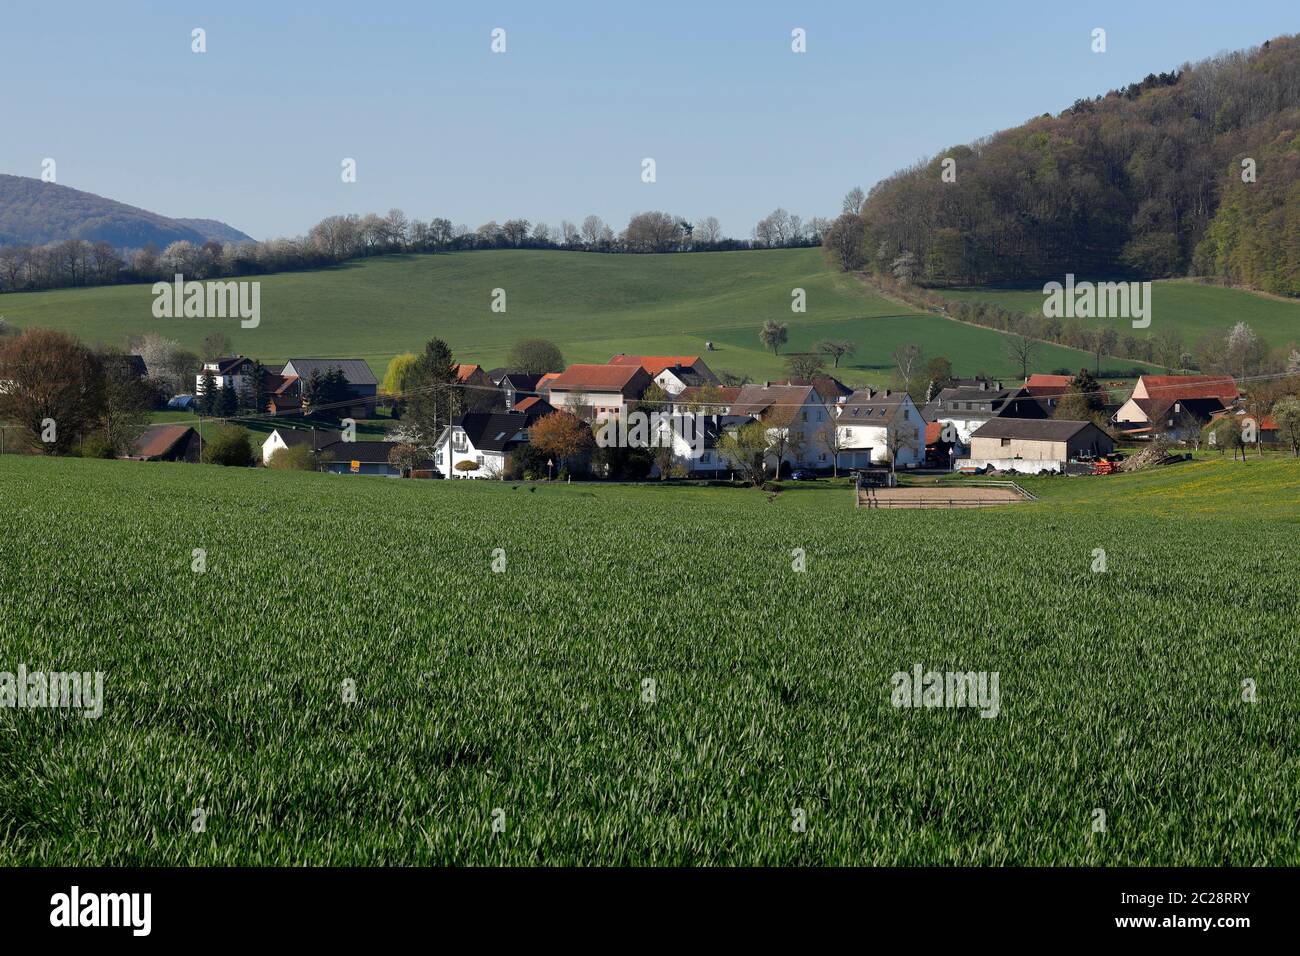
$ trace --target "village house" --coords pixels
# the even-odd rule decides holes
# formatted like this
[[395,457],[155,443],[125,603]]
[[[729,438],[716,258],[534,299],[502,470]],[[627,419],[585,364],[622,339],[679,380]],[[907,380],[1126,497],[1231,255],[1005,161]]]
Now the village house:
[[276,414],[302,408],[303,385],[318,371],[323,374],[333,369],[342,371],[348,389],[348,399],[352,404],[330,409],[332,417],[374,418],[378,382],[366,361],[362,359],[334,359],[296,358],[289,360],[278,374],[281,382],[268,399],[268,410]]
[[895,468],[914,468],[925,462],[925,421],[909,394],[901,390],[863,388],[832,406],[836,416],[838,468],[857,468],[892,462]]
[[[531,415],[517,410],[505,412],[472,412],[460,416],[441,433],[434,447],[433,466],[444,478],[498,478],[504,475],[507,457],[512,450],[528,442],[527,427],[541,416],[539,407],[534,405],[535,413]],[[471,469],[457,468],[463,462],[471,462],[475,467]]]
[[401,469],[390,463],[389,457],[392,450],[399,443],[381,440],[351,441],[338,440],[319,449],[319,466],[321,471],[333,473],[401,477]]
[[[1145,398],[1129,399],[1112,418],[1112,424],[1123,431],[1124,436],[1135,439],[1148,439],[1161,434],[1181,442],[1192,441],[1215,416],[1224,412],[1224,404],[1216,397],[1183,399]],[[1133,420],[1120,420],[1121,413]]]
[[694,413],[699,412],[727,417],[731,415],[731,408],[738,399],[741,392],[741,387],[717,386],[693,386],[685,389],[673,397],[672,409],[679,413]]
[[497,386],[503,393],[505,409],[510,410],[522,401],[530,397],[539,397],[538,385],[544,376],[540,374],[508,371],[502,374],[497,382]]
[[1068,392],[1073,376],[1069,375],[1033,373],[1028,376],[1023,387],[1024,394],[1038,402],[1042,406],[1048,418],[1052,415],[1061,398]]
[[622,366],[640,366],[669,396],[676,396],[687,388],[710,385],[718,385],[719,381],[714,374],[698,356],[647,356],[620,354],[611,358],[608,364]]
[[1114,425],[1127,431],[1149,428],[1157,423],[1175,403],[1196,403],[1188,405],[1198,414],[1209,415],[1216,411],[1234,406],[1240,397],[1235,380],[1229,375],[1144,375],[1139,378],[1129,398],[1114,414],[1111,420]]
[[321,449],[341,440],[341,433],[333,429],[302,427],[298,428],[276,427],[262,444],[262,457],[264,465],[269,465],[272,456],[281,449],[303,446],[309,447],[313,453],[319,453]]
[[788,379],[779,384],[805,386],[812,385],[828,405],[832,405],[842,398],[847,398],[855,391],[833,376],[824,375],[808,379]]
[[957,467],[1033,473],[1064,473],[1069,462],[1082,456],[1101,457],[1113,452],[1115,445],[1108,434],[1091,422],[1059,420],[1038,420],[1003,417],[990,420],[979,427],[972,435],[970,457],[957,460]]
[[964,445],[969,443],[973,433],[984,424],[997,418],[1044,419],[1048,417],[1044,408],[1021,388],[1004,388],[1000,382],[979,379],[973,384],[964,384],[942,389],[926,406],[921,413],[927,422],[936,422],[953,425],[960,442]]
[[638,364],[612,365],[573,364],[546,383],[546,398],[555,409],[568,411],[582,418],[599,419],[626,415],[630,404],[640,397],[651,382],[651,376]]
[[196,376],[195,396],[202,396],[205,376],[212,375],[215,390],[220,391],[229,383],[238,396],[247,394],[252,385],[252,376],[255,364],[252,360],[242,355],[232,357],[218,358],[204,363],[201,370]]
[[490,389],[494,385],[486,371],[476,364],[455,364],[454,370],[458,384],[477,388]]
[[722,427],[739,427],[748,421],[757,420],[765,424],[768,437],[773,446],[780,446],[766,457],[763,465],[771,467],[774,473],[782,469],[831,469],[832,464],[829,450],[820,433],[828,427],[833,427],[833,415],[816,389],[811,386],[774,385],[770,383],[742,385]]

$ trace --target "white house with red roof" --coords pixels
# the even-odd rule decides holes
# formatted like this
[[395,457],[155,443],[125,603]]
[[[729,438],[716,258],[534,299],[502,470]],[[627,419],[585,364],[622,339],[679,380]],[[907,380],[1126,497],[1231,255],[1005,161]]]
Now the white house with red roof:
[[592,364],[572,365],[547,383],[545,392],[548,402],[557,410],[569,411],[582,417],[599,419],[626,415],[630,403],[639,398],[652,381],[651,377],[639,363],[598,365]]
[[639,366],[670,395],[679,395],[685,388],[709,385],[718,385],[719,381],[699,356],[653,356],[620,354],[611,358],[608,364],[620,366]]
[[1214,410],[1216,401],[1221,408],[1232,408],[1239,400],[1240,394],[1234,379],[1226,375],[1144,375],[1139,378],[1130,397],[1113,415],[1112,423],[1129,430],[1153,425],[1176,405],[1194,408],[1205,421]]

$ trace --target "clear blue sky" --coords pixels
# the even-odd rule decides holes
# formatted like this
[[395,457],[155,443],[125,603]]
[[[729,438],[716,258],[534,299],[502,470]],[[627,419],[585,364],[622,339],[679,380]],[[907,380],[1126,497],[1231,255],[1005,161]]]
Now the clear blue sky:
[[[258,238],[299,234],[328,213],[402,210],[423,220],[440,215],[470,226],[517,216],[554,225],[595,212],[619,229],[633,211],[658,208],[693,219],[717,215],[727,235],[747,237],[754,222],[778,205],[804,216],[837,214],[842,196],[920,158],[1179,64],[1300,30],[1300,6],[1293,0],[1151,2],[852,2],[453,3],[430,0],[187,3],[174,1],[6,2],[0,22],[0,89],[4,89],[0,172],[37,176],[44,156],[57,159],[59,182],[172,216],[220,218]],[[492,27],[506,28],[508,53],[494,56],[488,48]],[[656,184],[641,183],[640,162],[649,155],[659,164]],[[358,183],[339,181],[344,156],[358,160]],[[207,30],[208,53],[190,53],[190,30]],[[790,30],[807,29],[808,53],[791,53]],[[1107,53],[1090,51],[1092,28],[1107,29]]]

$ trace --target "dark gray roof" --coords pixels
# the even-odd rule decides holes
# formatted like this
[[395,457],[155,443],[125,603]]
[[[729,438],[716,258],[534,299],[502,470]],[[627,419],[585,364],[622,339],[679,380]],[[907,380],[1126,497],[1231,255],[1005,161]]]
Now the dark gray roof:
[[[922,413],[927,421],[937,421],[946,417],[976,420],[981,418],[1008,417],[1036,419],[1048,417],[1042,404],[1030,397],[1022,388],[998,389],[961,386],[945,388],[925,406]],[[967,404],[974,406],[968,409]]]
[[225,375],[234,373],[242,366],[246,364],[252,365],[252,360],[244,356],[224,357],[218,358],[207,364],[216,364],[218,367],[214,374]]
[[454,425],[464,430],[469,441],[477,451],[503,451],[522,443],[521,433],[524,432],[531,419],[527,415],[515,412],[466,413],[454,421]]
[[366,441],[346,442],[339,440],[325,446],[319,450],[335,462],[358,461],[365,463],[389,463],[389,452],[399,443],[384,441]]
[[341,369],[349,385],[376,385],[379,384],[366,360],[356,359],[322,358],[296,358],[288,360],[281,374],[295,374],[301,379],[306,380],[317,368],[323,372],[333,368]]
[[534,394],[542,375],[538,374],[522,372],[506,372],[496,383],[503,386],[508,385],[516,390]]
[[1086,421],[1023,419],[1006,417],[999,417],[986,422],[972,433],[972,437],[991,438],[1004,438],[1051,441],[1056,442],[1068,440],[1084,429],[1096,427],[1094,423]]
[[279,427],[274,430],[280,437],[286,446],[293,447],[301,445],[311,445],[314,437],[317,450],[340,440],[342,434],[336,430],[320,428],[313,430],[309,428],[295,428]]
[[886,422],[894,416],[908,394],[903,390],[880,390],[865,388],[854,392],[838,406],[840,410],[837,421],[842,424],[850,425],[856,422],[866,424],[871,421]]

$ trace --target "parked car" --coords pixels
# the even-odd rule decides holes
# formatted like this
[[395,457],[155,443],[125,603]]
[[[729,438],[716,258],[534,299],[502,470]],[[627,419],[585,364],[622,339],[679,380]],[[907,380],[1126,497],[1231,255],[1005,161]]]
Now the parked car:
[[800,470],[796,470],[791,473],[790,480],[797,481],[811,480],[816,477],[814,474],[808,471]]

